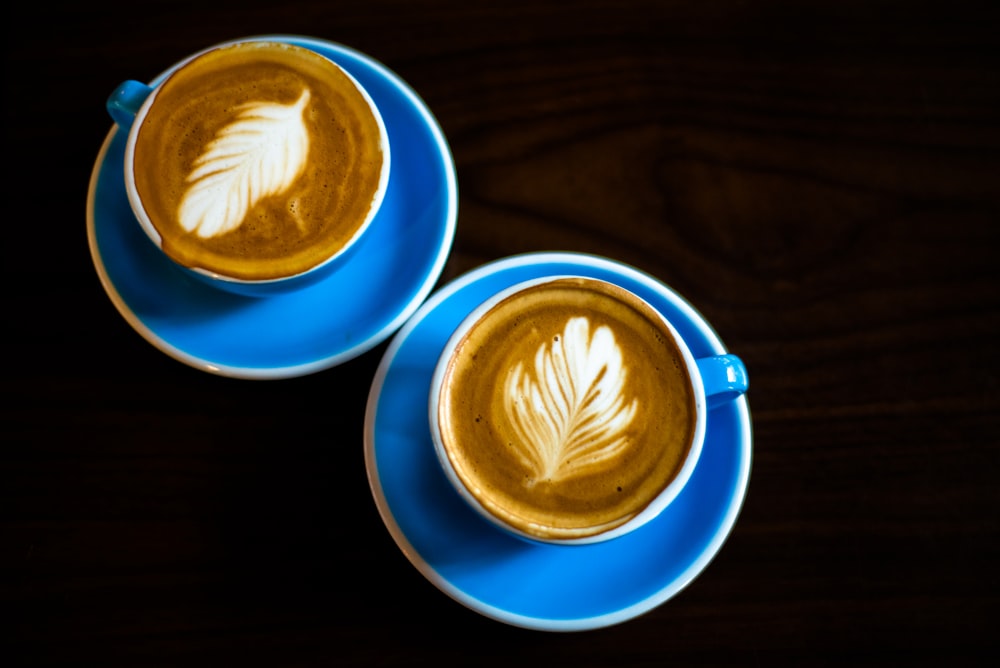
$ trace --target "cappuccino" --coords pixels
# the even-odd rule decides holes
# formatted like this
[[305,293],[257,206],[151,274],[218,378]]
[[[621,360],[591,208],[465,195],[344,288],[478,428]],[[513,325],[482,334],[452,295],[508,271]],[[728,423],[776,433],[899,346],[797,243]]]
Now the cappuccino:
[[388,176],[388,146],[382,121],[367,94],[336,64],[311,50],[280,42],[252,41],[212,48],[181,65],[152,94],[136,118],[138,130],[130,140],[126,171],[134,177],[132,202],[141,222],[145,216],[166,255],[183,266],[243,281],[266,281],[300,274],[331,259],[358,237],[378,209]]
[[470,327],[456,334],[438,365],[431,404],[438,453],[461,493],[516,533],[543,540],[578,540],[604,535],[632,520],[658,499],[683,468],[696,439],[697,394],[684,356],[673,333],[660,314],[640,298],[615,285],[589,278],[565,277],[534,284],[510,294],[478,316]]

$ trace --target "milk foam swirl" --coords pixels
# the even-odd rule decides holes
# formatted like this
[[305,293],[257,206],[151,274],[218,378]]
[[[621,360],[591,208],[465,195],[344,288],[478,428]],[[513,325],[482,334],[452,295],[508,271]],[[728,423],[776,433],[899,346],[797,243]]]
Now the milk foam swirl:
[[179,220],[184,229],[205,238],[221,235],[240,226],[253,206],[265,197],[278,194],[288,189],[305,168],[309,147],[309,135],[302,118],[303,110],[310,98],[309,90],[304,90],[297,101],[289,105],[259,102],[240,105],[236,119],[222,128],[196,161],[193,170],[186,180],[191,184],[180,202]]
[[528,485],[543,481],[556,482],[582,474],[592,467],[618,456],[629,444],[624,432],[636,414],[638,400],[626,401],[626,377],[621,350],[611,329],[601,325],[591,335],[591,325],[587,318],[575,317],[568,320],[561,335],[555,337],[551,344],[540,346],[535,357],[533,373],[526,371],[520,362],[508,373],[504,388],[504,409],[520,439],[513,445],[520,460],[533,473]]

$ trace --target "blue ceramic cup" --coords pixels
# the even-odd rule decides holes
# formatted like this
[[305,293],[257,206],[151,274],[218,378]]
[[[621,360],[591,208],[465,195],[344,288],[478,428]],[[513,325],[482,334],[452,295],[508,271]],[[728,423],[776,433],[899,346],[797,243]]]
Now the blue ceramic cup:
[[708,411],[738,398],[748,390],[748,376],[742,360],[731,354],[695,357],[674,324],[641,297],[614,283],[576,275],[557,275],[527,280],[500,290],[472,310],[453,331],[437,361],[431,381],[428,406],[431,435],[437,459],[453,488],[479,516],[503,531],[534,542],[578,546],[606,541],[635,531],[661,514],[684,488],[695,469],[705,443]]
[[[344,265],[373,224],[388,187],[390,164],[389,136],[376,104],[357,80],[330,59],[307,48],[257,37],[216,44],[173,65],[150,85],[130,80],[119,85],[107,100],[107,112],[127,136],[124,167],[125,187],[132,210],[146,236],[184,272],[214,287],[237,294],[259,297],[286,293],[318,282]],[[297,102],[276,102],[275,93],[252,95],[270,85],[281,95],[285,91],[269,79],[247,85],[237,93],[250,96],[231,104],[204,83],[211,74],[223,81],[239,81],[246,70],[208,72],[206,63],[224,58],[217,67],[246,67],[246,59],[296,53],[304,61],[294,85],[306,81]],[[192,126],[194,130],[165,139],[167,160],[142,166],[135,159],[142,129],[164,126],[162,119],[208,108],[209,103],[219,106],[220,115]],[[317,126],[334,127],[349,140],[334,149],[318,143]],[[334,241],[312,242],[321,236],[314,231],[334,220],[351,221]],[[190,158],[172,159],[173,145],[196,144]],[[266,261],[253,255],[273,238],[292,251],[266,249]],[[178,205],[161,206],[153,201],[184,192]],[[338,83],[329,87],[309,86],[309,81],[322,81],[325,76]],[[192,79],[199,82],[193,93],[179,93]],[[351,194],[356,189],[358,201],[348,206]],[[350,152],[362,145],[360,158]],[[313,121],[325,112],[323,124]],[[352,100],[353,107],[345,106],[344,98]]]

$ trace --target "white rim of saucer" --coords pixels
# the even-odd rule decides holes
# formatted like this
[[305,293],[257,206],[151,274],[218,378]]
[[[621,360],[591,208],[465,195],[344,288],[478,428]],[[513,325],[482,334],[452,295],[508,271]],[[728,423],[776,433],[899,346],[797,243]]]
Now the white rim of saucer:
[[[526,253],[503,258],[478,267],[455,279],[432,295],[392,339],[376,371],[367,402],[364,429],[365,464],[370,487],[379,513],[397,545],[412,564],[436,587],[462,605],[489,618],[514,626],[541,631],[573,632],[593,630],[626,622],[650,611],[674,597],[698,577],[716,556],[731,533],[745,501],[752,464],[752,427],[746,395],[735,399],[742,438],[740,450],[746,453],[739,470],[732,500],[710,541],[696,559],[666,587],[639,601],[610,613],[573,619],[550,619],[512,613],[469,595],[442,576],[414,549],[389,510],[381,484],[375,457],[375,428],[377,407],[386,376],[405,340],[427,315],[460,290],[486,276],[506,269],[550,263],[570,263],[614,272],[640,283],[675,303],[708,339],[716,354],[727,352],[720,338],[711,325],[686,299],[657,279],[634,267],[612,259],[586,253],[542,251]],[[566,549],[586,549],[586,546],[571,546]]]
[[[87,198],[87,230],[90,253],[101,283],[117,310],[144,339],[169,356],[189,366],[213,374],[232,378],[256,380],[275,380],[304,376],[340,365],[363,354],[381,343],[406,322],[420,307],[438,281],[453,244],[457,218],[458,193],[454,159],[441,127],[426,104],[409,84],[377,60],[351,47],[335,42],[294,34],[264,34],[229,40],[220,44],[246,40],[265,40],[289,41],[342,52],[363,62],[392,83],[422,116],[445,164],[445,178],[448,195],[444,238],[431,267],[420,287],[399,314],[366,340],[328,357],[296,365],[273,367],[246,367],[221,364],[190,354],[168,342],[153,331],[134,313],[119,293],[107,272],[97,243],[95,209],[97,187],[104,162],[118,128],[113,124],[100,149],[92,169]],[[153,84],[159,83],[171,70],[172,66],[152,79]]]

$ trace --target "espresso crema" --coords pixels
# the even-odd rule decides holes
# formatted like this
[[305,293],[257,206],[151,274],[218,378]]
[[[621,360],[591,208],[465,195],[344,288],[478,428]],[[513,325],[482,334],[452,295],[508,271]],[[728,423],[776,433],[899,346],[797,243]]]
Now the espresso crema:
[[170,76],[158,89],[136,137],[133,165],[137,193],[166,253],[180,264],[244,280],[267,280],[298,274],[329,259],[354,238],[366,223],[380,189],[388,147],[383,145],[383,130],[366,97],[337,65],[308,49],[282,43],[250,42],[217,48],[193,59]]
[[676,477],[690,448],[695,428],[695,397],[682,354],[660,316],[642,300],[616,286],[592,279],[566,278],[527,288],[496,304],[463,338],[447,369],[438,406],[438,419],[446,454],[460,481],[484,508],[517,530],[545,540],[591,537],[623,524],[640,512]]

